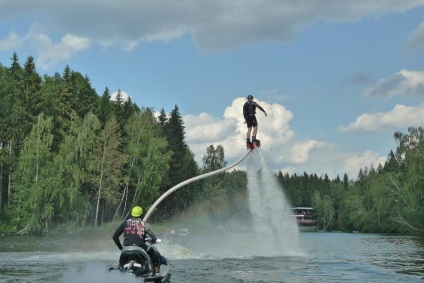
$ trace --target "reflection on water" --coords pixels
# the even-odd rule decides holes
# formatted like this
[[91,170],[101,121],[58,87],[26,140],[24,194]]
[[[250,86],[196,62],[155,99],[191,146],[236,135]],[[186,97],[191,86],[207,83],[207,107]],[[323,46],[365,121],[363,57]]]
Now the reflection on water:
[[[266,239],[254,239],[250,242],[251,250],[243,234],[230,233],[213,235],[191,235],[187,237],[177,237],[167,238],[158,247],[162,253],[170,259],[174,266],[172,277],[173,282],[313,282],[321,281],[328,282],[350,281],[355,282],[424,282],[424,239],[413,236],[402,236],[367,234],[325,233],[301,233],[299,241],[303,254],[292,255],[270,256],[264,255],[258,256],[257,251]],[[40,237],[0,236],[0,282],[80,282],[117,282],[107,271],[107,267],[116,265],[119,253],[109,235],[101,236],[96,235],[92,237]],[[244,242],[238,246],[239,251],[235,248],[237,241]]]

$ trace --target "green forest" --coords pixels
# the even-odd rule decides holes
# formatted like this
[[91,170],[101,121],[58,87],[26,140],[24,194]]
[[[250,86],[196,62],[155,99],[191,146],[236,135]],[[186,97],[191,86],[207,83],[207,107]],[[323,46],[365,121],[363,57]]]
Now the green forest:
[[[108,87],[99,95],[91,85],[89,77],[66,66],[62,73],[50,76],[38,74],[32,56],[22,64],[15,52],[6,66],[0,63],[0,233],[44,235],[59,227],[71,227],[97,226],[124,219],[133,205],[140,205],[146,210],[168,189],[190,178],[225,167],[225,149],[219,145],[206,148],[201,164],[197,163],[192,152],[186,143],[184,122],[177,105],[167,113],[164,108],[155,116],[155,109],[136,105],[129,99],[124,100],[119,90],[116,100],[112,100]],[[396,151],[388,153],[386,164],[374,168],[373,164],[361,169],[356,179],[350,181],[347,175],[333,179],[312,173],[290,175],[281,171],[275,175],[292,206],[314,206],[320,230],[390,233],[424,233],[424,128],[409,127],[405,133],[396,132],[393,137],[397,144]],[[246,172],[234,170],[195,182],[173,193],[161,203],[149,221],[158,222],[178,217],[191,210],[204,215],[212,222],[221,222],[234,216],[249,219]]]

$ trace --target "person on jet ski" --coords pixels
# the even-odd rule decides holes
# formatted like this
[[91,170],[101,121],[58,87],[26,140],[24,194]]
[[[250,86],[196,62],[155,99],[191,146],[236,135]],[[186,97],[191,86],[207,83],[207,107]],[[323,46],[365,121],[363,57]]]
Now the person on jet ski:
[[[141,216],[144,210],[139,206],[135,206],[131,211],[131,215],[132,217],[123,222],[116,230],[113,235],[113,239],[118,248],[122,251],[124,246],[132,246],[134,245],[143,248],[147,252],[155,267],[155,273],[159,272],[159,268],[160,264],[161,256],[158,250],[154,248],[150,249],[147,249],[145,238],[150,236],[152,244],[156,242],[157,238],[154,232],[149,224],[141,220]],[[124,235],[123,245],[120,243],[119,238],[123,233]]]
[[[256,108],[260,109],[265,114],[263,115],[268,116],[266,112],[260,105],[253,101],[253,97],[252,95],[248,95],[247,97],[247,101],[245,103],[243,107],[243,114],[245,121],[244,123],[247,124],[247,128],[248,128],[246,136],[246,145],[249,146],[256,141],[257,128],[258,124],[256,117]],[[252,134],[252,141],[250,140],[251,134],[251,132]],[[253,134],[252,132],[252,128],[253,130]]]

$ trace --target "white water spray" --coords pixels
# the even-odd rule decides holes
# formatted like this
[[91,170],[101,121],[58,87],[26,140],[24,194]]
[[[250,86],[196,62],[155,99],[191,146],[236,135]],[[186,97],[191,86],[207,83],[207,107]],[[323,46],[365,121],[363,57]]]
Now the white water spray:
[[[294,217],[284,193],[275,176],[269,168],[264,156],[260,150],[255,150],[255,152],[249,156],[247,170],[248,178],[249,205],[252,218],[254,232],[262,240],[264,252],[274,255],[281,255],[298,254],[300,250],[298,245],[299,231]],[[259,169],[256,163],[259,161]]]

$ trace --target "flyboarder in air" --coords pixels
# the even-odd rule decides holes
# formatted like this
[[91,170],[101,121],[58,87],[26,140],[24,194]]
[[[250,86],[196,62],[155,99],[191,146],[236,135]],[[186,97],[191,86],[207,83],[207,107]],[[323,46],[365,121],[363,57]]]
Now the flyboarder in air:
[[[253,101],[253,97],[252,95],[248,95],[247,97],[247,101],[245,103],[243,107],[243,114],[245,121],[244,123],[247,124],[246,143],[247,149],[252,149],[260,146],[260,141],[256,139],[257,129],[258,123],[256,117],[256,108],[260,109],[265,114],[263,115],[268,116],[266,112],[260,105]],[[252,133],[252,141],[250,138]],[[252,127],[253,129],[253,134],[252,131]]]

